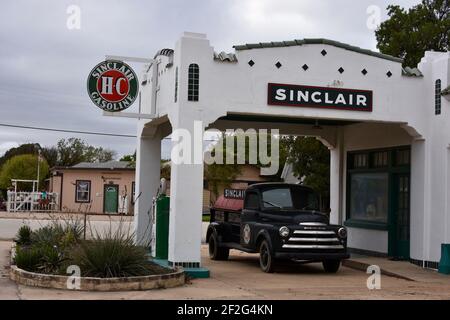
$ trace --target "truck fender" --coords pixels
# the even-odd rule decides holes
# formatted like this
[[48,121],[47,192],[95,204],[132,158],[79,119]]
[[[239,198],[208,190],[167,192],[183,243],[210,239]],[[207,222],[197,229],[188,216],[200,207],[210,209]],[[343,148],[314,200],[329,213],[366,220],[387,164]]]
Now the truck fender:
[[219,239],[222,239],[223,232],[223,228],[221,224],[214,222],[213,222],[209,224],[207,231],[206,237],[206,241],[208,244],[210,236],[214,233],[215,233],[218,235]]
[[264,240],[267,240],[271,252],[273,253],[273,248],[271,238],[269,232],[265,229],[261,229],[257,234],[255,238],[255,250],[258,250],[259,248],[260,243]]

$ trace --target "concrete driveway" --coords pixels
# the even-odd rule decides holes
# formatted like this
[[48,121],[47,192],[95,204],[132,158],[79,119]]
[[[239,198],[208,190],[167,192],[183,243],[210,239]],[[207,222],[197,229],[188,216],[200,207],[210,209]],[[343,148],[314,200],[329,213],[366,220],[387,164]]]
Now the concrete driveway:
[[[9,279],[8,270],[11,241],[20,226],[27,222],[33,229],[51,222],[44,214],[27,217],[20,215],[0,215],[0,239],[8,239],[0,242],[0,299],[450,299],[450,277],[438,274],[429,270],[425,270],[405,262],[403,274],[418,281],[412,281],[381,275],[381,290],[369,290],[366,285],[369,274],[343,266],[337,274],[325,274],[320,264],[294,265],[281,266],[275,274],[266,274],[260,271],[258,264],[258,255],[248,254],[232,250],[229,261],[211,261],[208,257],[207,244],[202,245],[202,265],[210,270],[211,275],[210,279],[193,279],[184,286],[179,288],[143,291],[101,293],[43,289],[17,285]],[[100,231],[106,230],[111,226],[116,229],[120,224],[132,228],[133,217],[103,216],[89,216],[91,229]],[[208,223],[203,223],[202,239],[204,243]],[[368,260],[369,264],[384,264],[382,260]],[[399,261],[388,268],[398,269]]]
[[315,299],[450,299],[450,281],[443,276],[443,281],[436,282],[416,281],[409,281],[387,276],[381,276],[381,290],[368,290],[366,284],[368,275],[363,272],[344,267],[336,274],[328,274],[324,273],[320,264],[300,265],[290,265],[280,268],[275,274],[266,274],[260,271],[257,260],[258,256],[232,251],[229,261],[211,261],[207,256],[207,245],[202,246],[203,265],[210,269],[211,275],[210,279],[193,279],[183,287],[168,289],[102,293],[59,290],[35,288],[16,284],[8,278],[9,250],[11,242],[0,241],[0,299]]

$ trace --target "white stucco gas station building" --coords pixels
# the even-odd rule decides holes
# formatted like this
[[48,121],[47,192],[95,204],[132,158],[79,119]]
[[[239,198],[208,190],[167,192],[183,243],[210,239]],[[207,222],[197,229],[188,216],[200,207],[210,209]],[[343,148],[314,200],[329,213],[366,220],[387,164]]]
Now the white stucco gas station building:
[[[310,39],[240,45],[234,46],[234,53],[217,53],[204,34],[184,33],[172,49],[163,49],[156,54],[155,61],[145,70],[141,87],[141,113],[156,114],[154,119],[140,119],[138,125],[136,194],[141,194],[135,205],[135,226],[138,241],[148,240],[152,202],[160,183],[161,140],[179,128],[194,133],[194,121],[201,121],[200,134],[207,129],[279,129],[280,134],[315,136],[329,148],[331,153],[331,222],[347,225],[349,231],[348,246],[357,252],[408,259],[421,266],[435,268],[441,259],[441,244],[450,244],[450,97],[448,87],[450,83],[450,52],[426,52],[417,68],[403,68],[401,59],[326,39]],[[200,267],[203,164],[172,163],[170,187],[169,265]],[[199,156],[194,150],[191,157]]]

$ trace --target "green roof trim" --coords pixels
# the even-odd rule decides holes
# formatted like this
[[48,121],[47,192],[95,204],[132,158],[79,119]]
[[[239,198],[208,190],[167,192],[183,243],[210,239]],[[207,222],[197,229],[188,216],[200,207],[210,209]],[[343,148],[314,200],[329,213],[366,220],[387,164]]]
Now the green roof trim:
[[298,46],[308,44],[318,44],[329,45],[352,51],[359,53],[368,55],[392,61],[402,63],[404,59],[396,57],[365,49],[340,42],[327,39],[319,38],[308,38],[306,39],[296,40],[276,42],[252,43],[253,44],[236,45],[232,47],[238,51],[242,50],[283,47]]
[[402,68],[402,75],[406,76],[415,77],[423,77],[423,75],[419,69],[415,68],[405,67],[406,68]]
[[237,58],[235,54],[233,53],[226,53],[222,51],[223,52],[219,52],[221,53],[214,52],[214,60],[219,60],[223,62],[225,61],[230,62],[237,62]]

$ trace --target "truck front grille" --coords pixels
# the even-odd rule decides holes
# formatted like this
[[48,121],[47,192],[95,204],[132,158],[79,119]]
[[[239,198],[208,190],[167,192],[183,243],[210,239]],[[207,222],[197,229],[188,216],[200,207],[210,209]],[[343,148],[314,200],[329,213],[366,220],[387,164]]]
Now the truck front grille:
[[289,244],[285,244],[281,247],[285,248],[298,249],[342,249],[345,248],[341,245],[299,245]]
[[287,242],[282,245],[282,248],[291,249],[344,249],[344,247],[339,240],[335,232],[331,230],[295,230],[292,236],[288,238]]

